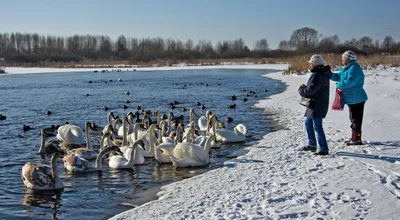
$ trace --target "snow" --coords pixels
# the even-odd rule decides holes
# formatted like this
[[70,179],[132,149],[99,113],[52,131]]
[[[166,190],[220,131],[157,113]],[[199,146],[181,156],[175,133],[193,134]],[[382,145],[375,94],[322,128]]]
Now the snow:
[[190,66],[183,64],[178,64],[174,66],[170,67],[150,67],[132,68],[121,67],[117,65],[113,68],[46,68],[32,67],[28,68],[22,67],[6,67],[6,74],[2,74],[0,75],[15,74],[21,74],[44,73],[67,72],[92,72],[96,70],[99,71],[106,70],[110,71],[114,69],[115,70],[119,69],[122,71],[135,71],[133,70],[140,71],[156,71],[175,70],[198,69],[214,69],[218,68],[237,69],[267,69],[282,70],[287,68],[287,64],[255,64],[247,63],[238,65],[233,63],[225,63],[221,65],[199,66]]
[[[285,129],[265,135],[256,145],[247,147],[248,153],[226,162],[223,168],[215,169],[203,174],[161,187],[158,200],[152,201],[112,217],[111,219],[287,219],[291,218],[312,219],[397,219],[400,214],[400,141],[399,135],[400,103],[400,75],[396,69],[366,71],[366,90],[369,96],[366,106],[363,136],[366,145],[348,147],[343,145],[343,140],[350,136],[350,132],[347,106],[344,111],[329,111],[324,126],[331,154],[327,156],[315,156],[311,153],[297,150],[307,141],[304,126],[304,108],[299,103],[298,86],[307,81],[307,76],[282,76],[279,71],[265,76],[284,81],[288,86],[284,92],[273,96],[269,99],[260,101],[257,105],[275,113],[278,121]],[[334,83],[332,82],[330,104],[334,96]]]

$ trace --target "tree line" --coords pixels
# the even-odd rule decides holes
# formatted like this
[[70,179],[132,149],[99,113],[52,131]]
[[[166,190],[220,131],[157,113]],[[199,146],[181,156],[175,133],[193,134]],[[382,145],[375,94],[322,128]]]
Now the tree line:
[[0,58],[4,58],[6,62],[11,63],[65,62],[73,62],[91,60],[128,60],[132,63],[159,60],[183,60],[225,58],[246,58],[287,57],[311,52],[326,53],[341,53],[348,49],[352,49],[361,54],[371,54],[384,52],[391,53],[400,53],[400,42],[396,42],[393,37],[387,36],[382,43],[367,36],[357,39],[355,38],[341,42],[337,35],[324,37],[314,29],[305,27],[296,30],[292,33],[289,40],[282,40],[279,44],[278,49],[271,50],[266,38],[258,40],[250,48],[242,38],[220,41],[213,45],[210,40],[200,40],[196,43],[190,39],[184,41],[177,39],[155,37],[151,38],[140,38],[120,36],[116,40],[104,35],[75,35],[66,37],[47,35],[40,35],[36,33],[0,33]]

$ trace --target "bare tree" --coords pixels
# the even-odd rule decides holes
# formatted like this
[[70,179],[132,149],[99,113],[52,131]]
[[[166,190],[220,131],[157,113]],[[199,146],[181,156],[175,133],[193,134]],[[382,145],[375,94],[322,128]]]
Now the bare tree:
[[396,47],[396,43],[392,36],[386,36],[384,39],[382,46],[383,49],[388,52],[392,52]]
[[291,43],[296,49],[301,50],[307,50],[313,48],[317,45],[318,41],[318,32],[314,29],[306,27],[300,29],[298,29],[293,32],[290,38]]
[[365,36],[363,37],[361,37],[357,42],[357,46],[359,49],[367,51],[368,50],[374,47],[373,40],[371,37]]
[[288,51],[292,50],[293,48],[292,44],[290,44],[292,43],[286,40],[281,40],[283,41],[280,41],[278,48],[279,50]]
[[269,47],[268,42],[266,38],[258,40],[255,42],[254,49],[256,51],[268,51],[269,49]]

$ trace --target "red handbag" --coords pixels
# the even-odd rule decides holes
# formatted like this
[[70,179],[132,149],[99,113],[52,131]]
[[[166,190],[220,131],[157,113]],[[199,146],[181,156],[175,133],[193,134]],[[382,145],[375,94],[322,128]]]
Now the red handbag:
[[332,106],[332,110],[342,111],[344,106],[343,103],[342,92],[336,88],[336,91],[334,101]]

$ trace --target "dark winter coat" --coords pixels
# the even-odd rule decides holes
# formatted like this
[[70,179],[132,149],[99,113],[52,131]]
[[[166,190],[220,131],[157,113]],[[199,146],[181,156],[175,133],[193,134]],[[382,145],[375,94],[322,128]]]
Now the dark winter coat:
[[299,93],[302,97],[309,98],[313,98],[314,100],[312,104],[308,107],[305,113],[305,117],[314,118],[325,118],[327,114],[329,106],[329,96],[330,90],[329,92],[330,86],[329,88],[330,83],[329,79],[331,76],[330,66],[318,66],[311,69],[312,74],[309,79],[307,83],[306,87],[299,89]]

